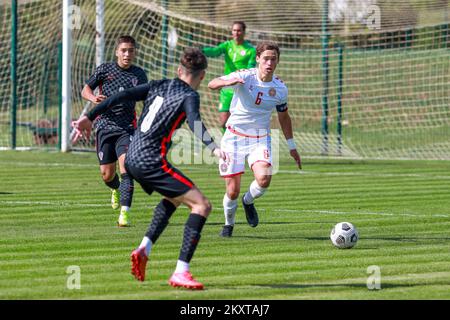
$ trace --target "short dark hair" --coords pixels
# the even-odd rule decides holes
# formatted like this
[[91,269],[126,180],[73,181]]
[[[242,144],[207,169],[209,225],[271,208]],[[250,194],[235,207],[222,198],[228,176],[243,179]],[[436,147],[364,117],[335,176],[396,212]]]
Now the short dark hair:
[[265,51],[268,50],[274,50],[277,52],[277,56],[279,59],[280,55],[280,50],[278,44],[272,41],[261,41],[257,46],[256,51],[256,55],[259,56]]
[[246,31],[246,26],[245,22],[241,21],[234,21],[232,25],[233,26],[236,24],[242,25],[241,26],[244,32]]
[[180,59],[180,64],[190,73],[194,75],[192,76],[196,76],[203,70],[207,69],[208,65],[207,59],[200,49],[196,48],[189,47],[184,49],[183,53]]
[[118,38],[117,37],[116,44],[116,48],[122,43],[131,43],[135,48],[136,46],[136,42],[134,38],[132,36],[128,35],[123,35]]

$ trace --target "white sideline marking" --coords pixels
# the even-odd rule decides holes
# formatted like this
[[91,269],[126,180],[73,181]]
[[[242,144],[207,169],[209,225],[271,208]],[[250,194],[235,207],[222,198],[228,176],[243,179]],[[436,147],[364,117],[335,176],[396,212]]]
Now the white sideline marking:
[[12,162],[0,161],[0,164],[4,165],[21,166],[28,167],[26,166],[33,167],[97,167],[100,165],[96,164],[88,164],[68,163],[47,163],[17,162]]
[[[405,216],[422,218],[433,217],[441,217],[448,218],[450,215],[442,214],[433,214],[429,215],[409,213],[397,213],[375,212],[346,212],[342,211],[324,210],[306,210],[288,209],[284,209],[280,208],[278,209],[270,209],[271,212],[283,212],[300,213],[298,214],[305,213],[330,214],[347,215],[367,215],[390,216]],[[258,208],[258,211],[269,211],[268,209]],[[212,210],[223,211],[223,208],[216,208]]]
[[[422,178],[445,179],[450,179],[450,175],[444,175],[422,174],[406,174],[386,173],[378,173],[356,172],[321,172],[317,171],[295,170],[287,170],[279,169],[278,173],[292,174],[307,175],[319,175],[342,176],[356,176],[379,177],[405,177]],[[184,169],[192,171],[198,171],[217,172],[217,176],[219,176],[218,170],[210,168],[199,167],[181,166],[178,168],[182,170]]]
[[[355,176],[378,177],[407,177],[416,178],[439,179],[446,179],[450,180],[450,176],[444,175],[420,174],[406,174],[384,173],[378,173],[356,172],[325,172],[298,170],[285,170],[279,169],[278,173],[290,174],[309,175],[318,175],[341,176]],[[206,171],[210,172],[212,171],[217,172],[217,176],[219,176],[218,170],[213,170],[195,167],[180,167],[181,170],[184,169],[192,171]]]
[[406,174],[384,173],[377,173],[355,172],[327,172],[305,171],[281,170],[278,171],[282,173],[295,174],[316,174],[320,175],[341,176],[356,176],[379,177],[402,177],[425,178],[431,178],[446,179],[450,179],[450,176],[442,175],[418,174]]
[[[411,174],[381,173],[353,172],[320,172],[316,171],[294,170],[287,170],[279,169],[278,173],[290,174],[309,175],[318,175],[341,176],[355,176],[378,177],[405,177],[418,178],[439,179],[450,180],[450,175],[417,174]],[[91,164],[69,163],[43,163],[21,162],[12,162],[0,161],[0,164],[7,165],[19,166],[42,167],[76,167],[97,168],[99,164],[95,163]],[[219,177],[218,169],[211,167],[207,168],[199,166],[179,166],[178,168],[182,170],[198,171],[215,172],[217,173],[217,177]]]
[[0,201],[0,204],[25,205],[34,205],[55,206],[69,206],[88,207],[104,207],[108,205],[106,204],[91,204],[81,203],[62,201]]
[[348,212],[328,210],[306,210],[284,209],[274,209],[270,211],[274,211],[283,212],[304,213],[308,213],[331,214],[347,215],[352,214],[370,215],[391,216],[401,216],[418,217],[422,218],[427,217],[445,217],[445,218],[449,217],[449,215],[441,214],[436,214],[428,215],[408,213],[397,213],[375,212]]

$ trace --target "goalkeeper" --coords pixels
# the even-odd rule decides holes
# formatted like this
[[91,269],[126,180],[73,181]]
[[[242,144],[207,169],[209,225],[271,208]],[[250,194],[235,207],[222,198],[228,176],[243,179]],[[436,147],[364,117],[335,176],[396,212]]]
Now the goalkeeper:
[[[225,59],[224,72],[224,76],[238,70],[253,68],[256,66],[256,50],[249,41],[244,40],[246,27],[245,23],[241,21],[235,21],[232,25],[232,40],[226,41],[215,47],[206,47],[202,48],[203,53],[208,57],[218,57],[223,54]],[[220,115],[219,117],[222,130],[225,131],[225,125],[230,115],[230,106],[233,95],[233,89],[221,89],[220,94],[219,111]]]

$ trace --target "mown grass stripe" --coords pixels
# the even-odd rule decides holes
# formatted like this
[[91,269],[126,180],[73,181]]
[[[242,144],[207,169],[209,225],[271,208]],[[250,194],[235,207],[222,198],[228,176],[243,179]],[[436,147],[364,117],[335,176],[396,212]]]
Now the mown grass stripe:
[[[117,299],[369,299],[450,299],[449,255],[450,201],[448,194],[450,187],[450,164],[445,161],[398,161],[304,160],[304,171],[297,171],[291,162],[282,163],[280,172],[274,176],[268,193],[257,201],[261,224],[254,229],[247,226],[242,208],[238,208],[234,237],[228,240],[217,237],[223,223],[222,200],[224,192],[223,180],[217,176],[217,166],[186,166],[181,168],[211,200],[214,208],[204,229],[201,241],[192,263],[193,273],[208,286],[204,292],[177,291],[167,285],[167,280],[173,270],[179,253],[183,229],[188,213],[187,208],[180,208],[172,218],[169,226],[154,247],[148,267],[148,280],[143,283],[136,282],[129,273],[129,253],[139,243],[151,218],[151,213],[160,198],[156,195],[149,197],[137,185],[132,210],[133,229],[117,229],[114,224],[118,213],[111,210],[109,204],[110,193],[101,181],[95,154],[32,153],[32,162],[29,153],[5,151],[6,157],[0,161],[0,174],[8,177],[8,183],[0,187],[1,232],[0,247],[0,298],[5,299]],[[350,250],[339,250],[333,247],[328,237],[332,226],[338,221],[351,220],[359,229],[361,237],[356,247]],[[382,291],[369,291],[366,286],[368,265],[380,265],[382,274]],[[81,266],[82,290],[68,290],[66,268],[72,264]],[[246,190],[253,178],[249,171],[243,176],[242,193]]]

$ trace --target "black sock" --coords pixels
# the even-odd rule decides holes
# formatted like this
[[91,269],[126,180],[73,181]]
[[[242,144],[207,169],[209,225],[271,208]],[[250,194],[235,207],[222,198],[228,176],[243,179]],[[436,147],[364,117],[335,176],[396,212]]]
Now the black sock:
[[112,189],[118,189],[120,185],[120,181],[118,176],[116,173],[114,177],[111,181],[107,182],[105,182],[106,185]]
[[152,221],[145,235],[151,240],[153,244],[154,244],[164,230],[168,224],[171,216],[176,209],[176,207],[169,201],[163,198],[160,203],[155,208]]
[[183,240],[182,246],[180,251],[179,260],[189,263],[192,258],[197,246],[201,236],[201,232],[204,225],[207,219],[199,214],[191,213],[185,225]]
[[124,206],[131,207],[132,200],[134,189],[134,181],[126,172],[125,174],[121,174],[121,180],[119,189],[120,191],[120,202],[121,206]]

